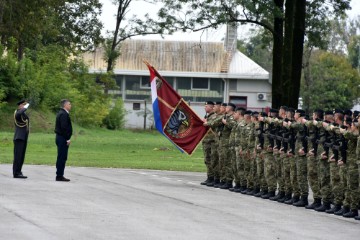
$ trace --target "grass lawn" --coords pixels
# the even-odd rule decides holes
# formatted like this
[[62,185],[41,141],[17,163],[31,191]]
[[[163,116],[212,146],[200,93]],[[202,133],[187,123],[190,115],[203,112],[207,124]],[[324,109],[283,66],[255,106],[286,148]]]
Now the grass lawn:
[[[103,167],[106,168],[126,168],[149,169],[187,171],[201,172],[205,171],[202,148],[200,143],[198,149],[190,156],[182,153],[177,149],[165,138],[157,132],[123,130],[125,131],[111,131],[104,129],[76,129],[76,133],[72,138],[72,142],[69,151],[67,166]],[[56,155],[55,134],[51,133],[30,133],[25,160],[25,164],[55,165],[56,159]],[[13,159],[13,132],[6,132],[0,131],[0,163],[12,163]]]

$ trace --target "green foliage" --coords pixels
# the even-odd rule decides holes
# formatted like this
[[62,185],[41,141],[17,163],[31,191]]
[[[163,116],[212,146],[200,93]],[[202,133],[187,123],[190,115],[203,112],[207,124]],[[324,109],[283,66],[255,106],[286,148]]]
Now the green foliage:
[[112,109],[110,111],[108,115],[104,118],[103,122],[107,129],[114,130],[119,130],[124,128],[125,122],[125,116],[126,112],[124,106],[124,104],[121,98],[119,98],[114,101],[114,105]]
[[243,53],[254,61],[269,72],[273,71],[272,70],[272,63],[271,65],[272,57],[272,42],[271,35],[269,38],[269,32],[261,30],[252,30],[249,38],[242,41],[238,40],[238,49]]
[[95,77],[89,73],[88,69],[84,63],[74,57],[71,61],[61,46],[53,46],[40,47],[37,51],[27,50],[26,54],[22,60],[18,62],[10,50],[0,58],[1,66],[0,85],[5,99],[9,99],[28,98],[31,104],[31,108],[48,109],[54,112],[58,110],[61,99],[68,98],[73,104],[74,120],[83,126],[101,126],[103,120],[108,114],[110,104],[107,96],[100,85],[96,83]]
[[304,105],[306,110],[310,111],[317,108],[328,109],[338,108],[347,109],[352,108],[352,107],[360,94],[360,90],[359,86],[360,82],[360,77],[358,72],[354,69],[344,56],[336,54],[320,51],[316,51],[310,59],[310,66],[311,77],[308,83],[303,82],[302,84],[301,95],[304,101]]
[[[8,48],[16,52],[19,60],[23,57],[23,52],[25,48],[36,50],[39,45],[51,45],[55,44],[61,46],[68,51],[74,52],[80,49],[87,50],[91,48],[101,40],[101,32],[102,24],[98,18],[101,12],[101,5],[98,0],[40,0],[34,1],[12,0],[10,1],[0,1],[0,30],[1,42]],[[11,43],[11,39],[15,39],[16,46]]]

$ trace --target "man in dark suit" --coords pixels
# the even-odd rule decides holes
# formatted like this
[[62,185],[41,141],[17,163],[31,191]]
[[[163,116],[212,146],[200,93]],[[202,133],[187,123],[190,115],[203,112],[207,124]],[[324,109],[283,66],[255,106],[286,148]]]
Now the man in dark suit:
[[61,108],[57,114],[56,119],[55,131],[56,135],[57,155],[56,169],[57,167],[56,176],[56,181],[63,181],[67,182],[71,180],[64,177],[64,171],[66,162],[68,155],[68,150],[70,143],[70,139],[72,135],[72,126],[70,118],[69,113],[71,109],[71,104],[69,100],[63,99],[61,102]]
[[27,146],[27,142],[29,133],[29,118],[26,114],[26,110],[28,109],[29,105],[26,100],[22,100],[17,103],[18,109],[14,112],[14,116],[15,132],[13,140],[14,144],[14,150],[13,173],[13,178],[21,178],[26,179],[24,178],[28,178],[22,174],[22,167],[24,162],[25,154]]

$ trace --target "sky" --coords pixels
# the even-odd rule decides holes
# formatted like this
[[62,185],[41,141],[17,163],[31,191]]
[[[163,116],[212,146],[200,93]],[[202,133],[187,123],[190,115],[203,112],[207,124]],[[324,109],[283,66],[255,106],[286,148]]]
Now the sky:
[[[165,36],[164,40],[191,41],[206,41],[219,42],[224,38],[226,27],[224,26],[218,29],[210,29],[204,32],[188,33],[179,32],[169,36]],[[104,24],[104,29],[103,33],[105,34],[106,30],[113,30],[115,27],[115,15],[117,10],[116,6],[111,3],[114,0],[99,0],[103,5],[102,14],[101,19]],[[131,3],[130,8],[135,10],[130,10],[127,16],[129,17],[135,14],[139,16],[143,16],[148,12],[152,16],[156,16],[157,11],[158,7],[141,0],[133,0]],[[352,0],[350,4],[353,10],[347,11],[348,17],[354,18],[360,14],[360,0]],[[158,35],[150,35],[146,36],[139,36],[133,38],[142,39],[163,39]],[[247,35],[249,27],[239,27],[238,32],[238,36]]]

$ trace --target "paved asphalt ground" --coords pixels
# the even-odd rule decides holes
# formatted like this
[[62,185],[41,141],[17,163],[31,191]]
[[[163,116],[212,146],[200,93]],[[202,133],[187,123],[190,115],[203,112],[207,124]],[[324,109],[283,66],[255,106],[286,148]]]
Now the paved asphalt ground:
[[198,173],[120,169],[106,169],[69,167],[64,171],[71,182],[55,182],[54,167],[25,165],[22,170],[29,178],[25,180],[11,178],[11,165],[0,165],[0,239],[12,240],[29,239],[45,240],[50,239],[124,239],[137,240],[184,239],[188,240],[235,239],[253,240],[266,239],[299,239],[303,240],[312,239],[340,240],[360,239],[360,221],[308,210],[223,190],[201,186],[199,183],[204,179],[204,173]]

